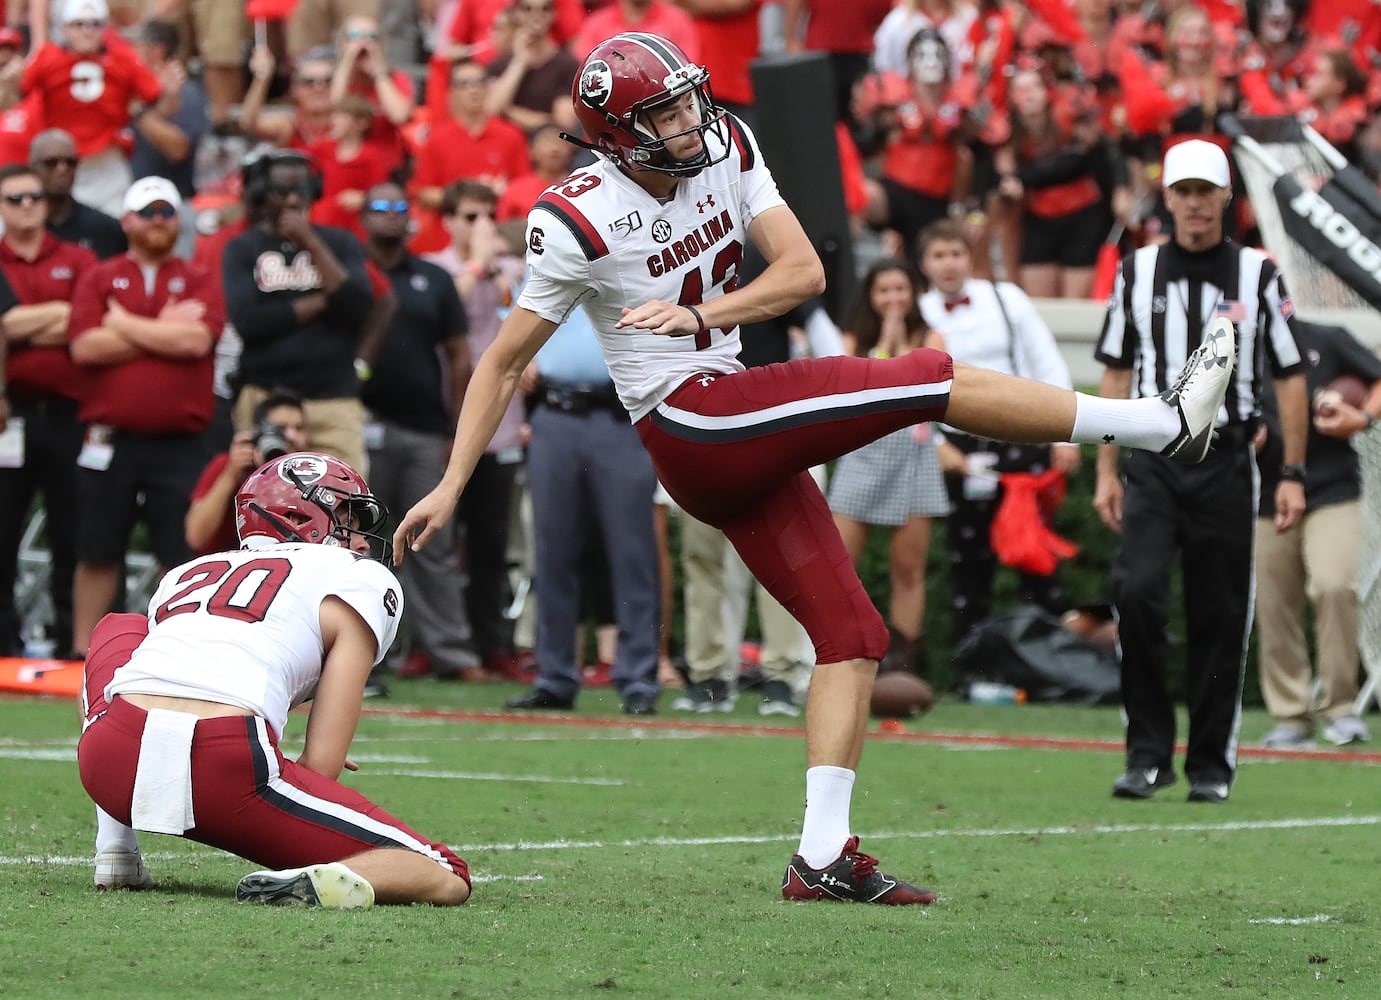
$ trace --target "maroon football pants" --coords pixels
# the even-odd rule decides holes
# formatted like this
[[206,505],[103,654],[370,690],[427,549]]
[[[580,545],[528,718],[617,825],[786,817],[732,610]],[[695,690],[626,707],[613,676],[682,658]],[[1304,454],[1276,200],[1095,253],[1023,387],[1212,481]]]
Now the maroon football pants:
[[757,580],[801,623],[813,641],[819,664],[858,658],[881,659],[890,641],[885,623],[864,590],[837,531],[825,498],[806,470],[845,454],[899,428],[944,417],[953,373],[952,358],[940,351],[918,350],[892,360],[837,357],[793,361],[726,375],[693,375],[636,425],[664,488],[689,515],[723,530]]

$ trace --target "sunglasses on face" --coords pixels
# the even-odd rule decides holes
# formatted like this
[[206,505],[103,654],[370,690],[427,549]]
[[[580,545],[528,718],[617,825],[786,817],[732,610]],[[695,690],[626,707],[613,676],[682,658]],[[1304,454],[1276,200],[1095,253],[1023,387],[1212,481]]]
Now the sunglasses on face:
[[4,200],[11,205],[17,205],[35,204],[44,201],[46,196],[42,191],[25,191],[23,192],[17,192],[4,195]]
[[150,205],[136,211],[136,215],[145,220],[152,220],[156,219],[166,221],[175,218],[178,213],[176,208],[166,204]]
[[346,38],[352,40],[376,40],[378,36],[377,32],[365,30],[353,29],[346,32]]
[[377,199],[367,203],[367,208],[370,212],[379,213],[391,213],[401,215],[406,215],[411,207],[408,200],[397,200]]
[[276,182],[269,185],[270,193],[283,198],[296,194],[305,199],[310,199],[312,192],[312,186],[309,182],[293,183]]
[[482,87],[487,83],[487,78],[459,78],[452,81],[451,86],[456,89],[462,89]]
[[61,156],[49,157],[38,160],[37,164],[49,170],[54,170],[61,166],[70,169],[75,169],[78,165],[78,158],[74,156],[67,157]]

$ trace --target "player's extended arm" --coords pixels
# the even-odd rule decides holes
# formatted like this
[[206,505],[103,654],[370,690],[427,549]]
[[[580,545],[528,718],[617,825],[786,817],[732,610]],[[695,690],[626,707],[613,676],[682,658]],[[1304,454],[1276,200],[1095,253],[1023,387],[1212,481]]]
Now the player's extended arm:
[[[795,214],[786,205],[778,205],[758,215],[748,228],[749,236],[769,264],[758,277],[736,290],[697,306],[706,328],[730,328],[739,324],[765,321],[780,316],[807,299],[822,293],[825,287],[825,273],[818,256]],[[617,326],[643,329],[655,334],[676,336],[693,335],[699,332],[699,320],[686,306],[654,299],[633,309],[626,309]]]
[[320,616],[325,654],[322,672],[308,720],[304,749],[298,759],[298,763],[331,779],[337,779],[346,762],[348,750],[357,727],[365,684],[377,653],[377,641],[372,630],[346,602],[335,596],[328,596],[322,603]]
[[498,427],[527,365],[557,328],[556,324],[525,308],[515,307],[504,320],[496,339],[481,355],[466,388],[451,454],[441,482],[405,514],[393,537],[395,564],[400,563],[406,548],[421,549],[450,518],[458,499],[478,461]]

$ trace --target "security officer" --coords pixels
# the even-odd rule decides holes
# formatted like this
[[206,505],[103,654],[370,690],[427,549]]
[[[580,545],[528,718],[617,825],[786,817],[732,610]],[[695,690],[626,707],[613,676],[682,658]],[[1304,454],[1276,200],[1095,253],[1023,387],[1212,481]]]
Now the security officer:
[[653,714],[660,689],[657,678],[660,624],[658,558],[652,511],[657,474],[618,398],[595,333],[583,310],[576,310],[536,355],[527,469],[532,505],[537,603],[535,652],[539,672],[531,691],[506,702],[511,709],[571,709],[583,680],[576,664],[576,634],[581,602],[581,559],[594,527],[602,534],[609,567],[618,640],[611,679],[620,694],[627,715]]
[[1240,246],[1223,237],[1223,211],[1231,197],[1229,162],[1220,146],[1191,139],[1167,150],[1162,168],[1166,202],[1175,224],[1172,242],[1139,249],[1122,260],[1095,356],[1106,365],[1099,392],[1106,397],[1142,397],[1176,389],[1169,383],[1192,350],[1224,319],[1237,327],[1237,364],[1218,423],[1216,446],[1203,463],[1187,467],[1144,452],[1129,454],[1119,480],[1117,444],[1100,447],[1094,505],[1103,521],[1124,536],[1113,570],[1113,596],[1119,621],[1122,699],[1127,721],[1126,770],[1113,784],[1114,797],[1143,799],[1174,783],[1175,712],[1166,684],[1171,560],[1180,555],[1185,605],[1185,683],[1189,713],[1188,748],[1184,765],[1191,801],[1225,803],[1235,774],[1241,688],[1252,617],[1252,553],[1259,480],[1251,442],[1259,420],[1262,365],[1269,365],[1275,378],[1283,435],[1283,463],[1275,499],[1275,530],[1284,532],[1304,513],[1304,463],[1309,415],[1301,358],[1291,324],[1293,309],[1275,264],[1261,251]]
[[[360,217],[370,257],[386,277],[397,305],[368,378],[361,381],[360,396],[370,415],[363,432],[370,463],[370,481],[379,497],[392,509],[400,509],[433,488],[441,477],[437,458],[449,448],[450,425],[470,375],[467,316],[450,275],[440,268],[409,253],[405,246],[411,219],[409,202],[401,186],[388,181],[367,190]],[[407,612],[414,650],[427,653],[434,676],[472,681],[485,679],[472,643],[462,587],[451,546],[438,545],[434,555],[413,560],[410,568],[398,570],[409,599]]]

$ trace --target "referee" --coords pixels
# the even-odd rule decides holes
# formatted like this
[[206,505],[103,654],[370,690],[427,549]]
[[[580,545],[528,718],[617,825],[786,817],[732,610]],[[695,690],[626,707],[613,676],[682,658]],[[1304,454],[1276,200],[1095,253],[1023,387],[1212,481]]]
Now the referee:
[[1268,364],[1275,378],[1283,433],[1283,464],[1275,497],[1276,531],[1284,531],[1302,516],[1305,447],[1309,416],[1301,357],[1291,325],[1292,307],[1275,264],[1261,251],[1240,246],[1223,237],[1223,213],[1231,196],[1228,158],[1219,146],[1203,140],[1188,140],[1167,150],[1163,166],[1166,205],[1175,222],[1172,242],[1140,249],[1122,260],[1095,355],[1106,367],[1099,392],[1106,397],[1144,397],[1174,389],[1170,382],[1215,319],[1227,318],[1237,329],[1237,365],[1219,418],[1215,448],[1203,463],[1189,467],[1147,452],[1130,453],[1119,479],[1117,445],[1100,446],[1094,506],[1104,522],[1124,536],[1113,570],[1113,597],[1119,621],[1122,702],[1127,721],[1126,770],[1113,784],[1113,796],[1141,800],[1174,783],[1175,709],[1167,689],[1166,662],[1171,564],[1179,554],[1185,603],[1186,691],[1189,713],[1188,747],[1184,764],[1191,801],[1225,803],[1234,778],[1245,658],[1252,621],[1253,539],[1259,480],[1254,453],[1263,367]]

